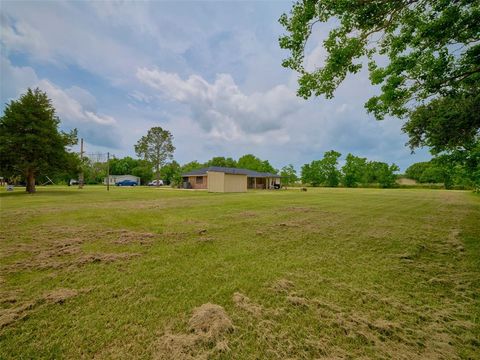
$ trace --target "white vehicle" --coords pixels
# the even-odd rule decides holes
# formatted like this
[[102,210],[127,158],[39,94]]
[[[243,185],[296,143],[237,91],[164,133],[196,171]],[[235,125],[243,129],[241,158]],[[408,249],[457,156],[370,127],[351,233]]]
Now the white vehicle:
[[[148,186],[157,186],[157,180],[154,180],[150,182],[149,181]],[[158,180],[158,186],[162,186],[164,185],[163,180]]]

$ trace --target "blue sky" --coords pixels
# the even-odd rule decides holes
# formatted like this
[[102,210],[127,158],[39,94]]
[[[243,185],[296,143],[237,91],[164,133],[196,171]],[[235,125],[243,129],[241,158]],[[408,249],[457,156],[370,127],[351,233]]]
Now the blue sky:
[[[287,54],[278,47],[278,37],[284,32],[277,19],[291,8],[291,1],[224,2],[183,1],[161,2],[109,2],[1,1],[1,109],[9,100],[17,98],[28,87],[39,87],[50,95],[62,122],[62,129],[77,128],[81,137],[85,138],[87,152],[110,152],[118,156],[134,155],[134,143],[153,126],[161,126],[173,132],[176,149],[174,158],[181,163],[193,160],[205,161],[214,156],[230,156],[236,158],[246,153],[252,153],[271,162],[277,169],[291,162],[298,170],[302,164],[321,157],[325,151],[335,149],[345,155],[350,152],[370,159],[397,163],[403,170],[412,163],[429,159],[428,152],[424,149],[412,155],[405,145],[407,138],[401,131],[402,121],[397,119],[377,121],[364,110],[363,103],[379,90],[370,85],[366,70],[350,77],[339,87],[333,100],[315,98],[304,100],[296,97],[296,74],[282,67],[280,62]],[[308,46],[306,66],[310,68],[320,65],[325,54],[320,42],[329,29],[322,27],[316,29]]]

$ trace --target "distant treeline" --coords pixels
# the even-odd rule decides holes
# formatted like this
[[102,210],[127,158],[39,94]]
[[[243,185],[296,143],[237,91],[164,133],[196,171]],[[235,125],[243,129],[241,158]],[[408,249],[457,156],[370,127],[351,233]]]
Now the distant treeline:
[[[422,184],[444,184],[445,189],[474,189],[480,187],[480,167],[476,166],[470,166],[462,164],[461,162],[451,163],[445,159],[435,158],[427,162],[421,162],[413,164],[405,171],[405,176]],[[477,159],[471,161],[480,162],[480,155]]]
[[[160,171],[161,177],[165,185],[178,186],[182,181],[182,173],[208,166],[235,167],[249,169],[261,172],[269,172],[282,175],[282,184],[289,186],[297,185],[322,186],[335,187],[339,186],[350,187],[377,187],[388,188],[397,186],[396,181],[399,176],[404,176],[423,184],[437,184],[436,187],[474,189],[480,181],[480,170],[477,166],[479,159],[469,157],[461,161],[447,157],[438,156],[427,162],[421,162],[413,164],[406,170],[404,175],[396,175],[399,170],[398,165],[369,160],[349,153],[345,158],[343,166],[338,165],[342,155],[336,151],[332,150],[324,153],[324,158],[302,165],[299,177],[292,164],[283,167],[279,170],[274,168],[267,160],[263,160],[252,154],[243,155],[237,160],[230,157],[214,157],[206,162],[191,161],[182,165],[174,160],[164,165]],[[154,169],[148,161],[129,157],[119,158],[114,157],[109,161],[110,175],[117,175],[131,174],[140,178],[143,185],[149,182],[154,178]],[[85,157],[82,167],[86,184],[102,184],[107,172],[107,164],[105,160],[95,162]],[[66,183],[71,179],[75,179],[79,176],[77,172],[63,172],[49,175],[57,184]],[[39,177],[38,184],[47,180],[43,177]]]
[[303,184],[309,184],[313,186],[326,186],[333,187],[341,185],[347,187],[369,187],[376,186],[384,188],[397,187],[396,179],[402,176],[416,180],[419,184],[429,184],[423,187],[437,188],[442,187],[449,189],[480,189],[480,143],[478,142],[468,149],[460,149],[446,153],[438,154],[430,161],[416,163],[410,166],[403,175],[396,175],[399,170],[398,166],[394,164],[390,165],[384,162],[372,161],[350,154],[346,156],[344,165],[340,168],[339,161],[341,154],[333,150],[325,152],[323,159],[315,160],[308,164],[303,165],[301,171],[301,180]]
[[375,184],[380,187],[387,188],[395,186],[397,177],[395,173],[399,170],[398,166],[394,164],[389,165],[387,163],[375,161],[369,161],[365,158],[358,157],[351,154],[346,155],[345,164],[340,168],[338,163],[342,153],[332,150],[324,153],[324,157],[319,160],[315,160],[308,164],[303,165],[301,169],[301,179],[303,184],[308,184],[314,186],[322,186],[335,187],[342,185],[347,187],[368,186]]

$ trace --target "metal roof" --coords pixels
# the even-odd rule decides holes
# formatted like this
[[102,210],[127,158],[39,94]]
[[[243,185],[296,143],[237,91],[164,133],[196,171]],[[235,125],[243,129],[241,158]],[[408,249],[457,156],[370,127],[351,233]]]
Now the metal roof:
[[225,167],[212,166],[190,171],[181,175],[185,177],[188,176],[199,176],[206,175],[209,171],[214,172],[222,172],[228,174],[248,175],[246,177],[268,178],[266,177],[275,178],[280,178],[280,176],[276,174],[265,172],[259,172],[247,169],[233,168]]

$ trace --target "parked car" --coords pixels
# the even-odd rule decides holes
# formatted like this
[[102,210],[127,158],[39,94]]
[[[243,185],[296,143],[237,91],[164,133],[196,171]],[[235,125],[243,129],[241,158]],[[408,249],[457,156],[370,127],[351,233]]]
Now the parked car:
[[[149,181],[148,186],[157,186],[157,180],[154,180],[150,182]],[[164,185],[163,180],[158,180],[158,186],[162,186]]]
[[126,179],[121,181],[120,181],[116,183],[116,186],[136,186],[139,184],[135,181]]

